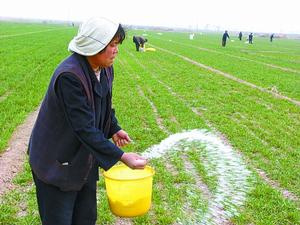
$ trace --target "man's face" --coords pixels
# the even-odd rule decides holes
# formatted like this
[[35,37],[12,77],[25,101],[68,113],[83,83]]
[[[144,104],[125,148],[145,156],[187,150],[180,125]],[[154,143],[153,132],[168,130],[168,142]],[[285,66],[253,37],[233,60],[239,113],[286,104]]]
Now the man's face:
[[101,68],[108,67],[112,65],[116,56],[117,56],[118,50],[118,46],[119,44],[118,39],[115,39],[111,41],[103,51],[95,55],[95,63],[97,63]]

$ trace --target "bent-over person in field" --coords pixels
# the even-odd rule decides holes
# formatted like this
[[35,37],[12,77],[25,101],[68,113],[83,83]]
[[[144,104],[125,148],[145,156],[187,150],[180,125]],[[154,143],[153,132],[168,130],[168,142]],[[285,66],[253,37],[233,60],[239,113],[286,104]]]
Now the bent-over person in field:
[[134,42],[136,47],[136,51],[143,51],[145,48],[145,44],[148,40],[146,38],[139,36],[133,36],[133,42]]

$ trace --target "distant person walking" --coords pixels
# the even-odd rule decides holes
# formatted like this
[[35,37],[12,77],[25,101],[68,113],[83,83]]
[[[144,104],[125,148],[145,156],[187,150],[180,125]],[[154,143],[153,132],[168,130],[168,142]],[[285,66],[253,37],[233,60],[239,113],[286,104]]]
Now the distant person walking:
[[270,42],[272,42],[274,37],[274,33],[272,34],[271,34],[270,38]]
[[253,33],[250,33],[248,38],[249,44],[253,44]]
[[241,42],[242,39],[242,32],[239,32],[239,33],[238,37]]
[[222,46],[225,47],[226,45],[227,38],[230,39],[229,35],[228,34],[227,30],[226,30],[223,35],[222,38]]
[[135,43],[136,47],[136,51],[139,51],[144,50],[145,44],[148,40],[146,38],[139,36],[133,36],[133,42]]

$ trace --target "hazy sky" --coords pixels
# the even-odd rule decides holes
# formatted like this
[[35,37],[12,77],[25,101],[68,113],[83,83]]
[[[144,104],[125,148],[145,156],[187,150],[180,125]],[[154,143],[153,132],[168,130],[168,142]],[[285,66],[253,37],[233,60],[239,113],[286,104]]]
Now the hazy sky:
[[0,10],[0,17],[38,18],[41,19],[56,19],[81,21],[95,15],[108,17],[119,21],[124,24],[165,26],[195,28],[215,28],[233,30],[238,30],[258,32],[260,31],[277,33],[281,32],[300,33],[300,15],[299,10],[300,0],[204,0],[149,0],[145,1],[137,0],[82,0],[2,0]]

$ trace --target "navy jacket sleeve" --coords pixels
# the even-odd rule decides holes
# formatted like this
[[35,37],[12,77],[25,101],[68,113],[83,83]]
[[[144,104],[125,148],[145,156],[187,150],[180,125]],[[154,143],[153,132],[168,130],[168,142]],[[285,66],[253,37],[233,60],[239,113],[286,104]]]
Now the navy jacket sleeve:
[[115,110],[113,108],[111,117],[112,121],[111,128],[110,127],[109,137],[111,137],[120,130],[121,130],[121,128],[118,124],[117,118],[116,118],[115,114]]
[[66,118],[69,122],[80,141],[90,150],[96,159],[99,166],[106,170],[113,166],[117,162],[119,161],[124,152],[110,141],[104,137],[104,133],[99,129],[95,127],[94,114],[92,107],[88,104],[88,100],[85,94],[80,81],[76,77],[69,73],[62,73],[58,79],[56,85],[56,92],[60,101],[63,103],[64,110]]

